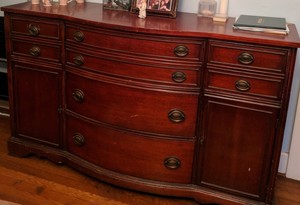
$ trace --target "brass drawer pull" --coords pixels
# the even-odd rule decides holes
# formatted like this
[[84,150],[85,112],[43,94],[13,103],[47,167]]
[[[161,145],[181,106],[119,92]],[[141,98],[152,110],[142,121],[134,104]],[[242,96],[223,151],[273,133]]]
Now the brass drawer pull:
[[78,42],[82,42],[84,40],[84,36],[83,32],[79,31],[76,31],[73,35],[74,40]]
[[245,52],[241,53],[238,57],[238,60],[241,64],[248,65],[253,63],[254,61],[254,56],[252,54]]
[[189,50],[186,46],[180,45],[176,47],[175,46],[174,53],[175,55],[179,57],[184,57],[188,55],[189,54]]
[[75,89],[72,94],[73,98],[76,102],[82,103],[84,101],[85,95],[83,91],[79,89]]
[[39,56],[41,53],[41,51],[39,47],[35,46],[31,47],[29,50],[29,54],[35,57]]
[[34,36],[38,36],[40,33],[40,27],[38,25],[30,24],[28,26],[28,30],[31,35]]
[[238,91],[240,91],[245,92],[250,90],[251,87],[249,82],[245,80],[238,80],[237,82],[236,80],[235,87]]
[[175,157],[168,157],[170,158],[166,158],[164,161],[164,166],[169,169],[178,169],[181,165],[181,164],[180,160]]
[[80,147],[84,145],[85,144],[85,140],[84,136],[78,133],[75,133],[73,136],[73,142],[75,145]]
[[84,63],[84,57],[80,55],[78,55],[74,57],[73,60],[74,64],[78,66],[82,66]]
[[185,73],[178,71],[176,73],[175,71],[172,75],[172,80],[177,83],[181,83],[185,81],[186,80],[186,76]]
[[172,110],[168,113],[168,117],[172,122],[177,123],[183,122],[185,119],[185,115],[182,111],[175,109],[173,110]]

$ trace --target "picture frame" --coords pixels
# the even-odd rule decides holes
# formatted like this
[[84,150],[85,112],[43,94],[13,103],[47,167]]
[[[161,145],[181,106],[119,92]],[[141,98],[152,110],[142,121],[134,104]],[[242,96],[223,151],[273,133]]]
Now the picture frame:
[[131,6],[131,0],[103,0],[103,7],[104,9],[121,10],[129,11]]
[[[147,10],[146,8],[147,15],[159,16],[163,17],[176,18],[178,3],[179,0],[146,0],[147,2]],[[134,13],[138,13],[139,11],[139,5],[141,4],[141,0],[132,0],[131,3],[131,7],[130,11]]]

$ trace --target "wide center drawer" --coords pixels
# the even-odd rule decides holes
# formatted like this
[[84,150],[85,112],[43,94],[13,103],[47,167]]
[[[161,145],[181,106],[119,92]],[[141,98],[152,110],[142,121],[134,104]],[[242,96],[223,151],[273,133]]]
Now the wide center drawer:
[[67,150],[72,153],[92,163],[109,170],[128,175],[145,179],[156,180],[165,182],[184,183],[191,183],[194,146],[194,141],[172,140],[151,138],[133,134],[126,132],[122,132],[95,124],[91,124],[81,120],[67,116]]
[[115,51],[117,56],[119,52],[120,53],[126,53],[131,54],[134,56],[151,56],[161,58],[167,58],[187,60],[203,60],[204,48],[203,41],[199,40],[189,39],[185,38],[165,37],[159,37],[143,35],[139,35],[135,33],[124,33],[108,30],[97,30],[83,27],[79,28],[67,25],[66,30],[66,41],[72,43],[85,47],[86,46],[92,47],[99,48],[103,51]]
[[67,64],[83,69],[89,70],[97,72],[104,74],[117,76],[122,77],[132,78],[138,80],[156,82],[161,83],[165,83],[176,86],[192,86],[196,87],[199,86],[200,73],[199,69],[200,65],[199,63],[181,63],[167,62],[163,63],[156,60],[146,61],[142,59],[136,59],[133,61],[132,59],[113,55],[105,55],[103,54],[99,56],[98,53],[88,52],[81,50],[73,51],[67,48],[66,53],[66,58]]
[[121,84],[117,81],[110,81],[100,76],[93,79],[88,76],[83,77],[73,73],[67,72],[66,77],[66,97],[67,109],[78,114],[91,118],[98,121],[119,127],[123,129],[134,130],[136,131],[161,135],[167,135],[170,137],[181,137],[194,138],[197,114],[198,100],[198,93],[186,92],[178,92],[149,88],[137,85],[135,86],[131,85],[129,80],[128,84]]

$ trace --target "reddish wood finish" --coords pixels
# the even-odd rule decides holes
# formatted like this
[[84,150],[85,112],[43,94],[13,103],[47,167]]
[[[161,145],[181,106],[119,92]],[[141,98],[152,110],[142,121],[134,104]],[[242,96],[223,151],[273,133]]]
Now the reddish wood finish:
[[7,143],[10,154],[17,156],[26,156],[32,153],[48,158],[58,163],[65,163],[89,175],[110,183],[136,190],[166,195],[190,197],[202,203],[233,204],[270,204],[272,200],[288,105],[297,47],[300,47],[300,40],[294,25],[289,24],[290,34],[286,36],[236,31],[232,29],[233,17],[223,24],[215,23],[209,18],[199,18],[196,14],[178,13],[176,20],[151,16],[141,20],[135,14],[124,11],[103,10],[102,5],[93,3],[77,4],[73,2],[66,6],[45,7],[28,3],[4,7],[7,50],[12,136]]

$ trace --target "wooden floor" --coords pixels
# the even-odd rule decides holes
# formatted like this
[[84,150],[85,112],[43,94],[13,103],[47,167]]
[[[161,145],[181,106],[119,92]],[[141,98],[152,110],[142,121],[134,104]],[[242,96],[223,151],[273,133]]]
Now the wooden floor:
[[[9,119],[4,117],[0,117],[0,205],[9,205],[13,203],[25,205],[46,205],[50,204],[61,205],[61,204],[68,205],[197,205],[194,201],[186,199],[172,198],[140,193],[120,188],[106,184],[92,178],[86,176],[64,165],[57,165],[45,159],[38,158],[34,156],[27,158],[18,158],[7,155],[6,141],[10,134]],[[276,188],[275,205],[300,205],[300,182],[287,179],[279,176]]]

